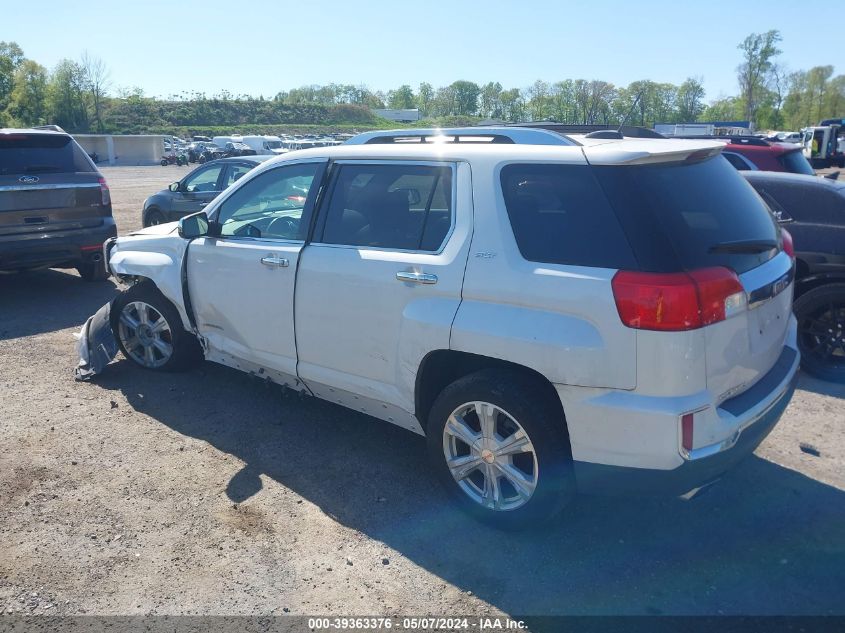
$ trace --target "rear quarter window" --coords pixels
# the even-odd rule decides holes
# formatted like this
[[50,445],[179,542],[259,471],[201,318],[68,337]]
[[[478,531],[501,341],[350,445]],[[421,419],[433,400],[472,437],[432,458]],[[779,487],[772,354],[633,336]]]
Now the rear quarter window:
[[589,167],[584,165],[524,164],[512,164],[501,168],[501,183],[505,204],[515,239],[521,254],[527,260],[537,262],[607,268],[636,268],[636,261],[613,210]]

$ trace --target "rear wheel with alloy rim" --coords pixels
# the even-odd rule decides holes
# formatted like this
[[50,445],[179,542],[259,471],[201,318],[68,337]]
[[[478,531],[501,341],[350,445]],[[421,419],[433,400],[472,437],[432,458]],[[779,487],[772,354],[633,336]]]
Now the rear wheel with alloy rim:
[[553,401],[554,393],[534,379],[519,372],[495,369],[481,371],[461,378],[444,389],[432,407],[427,433],[430,456],[441,481],[463,509],[483,520],[504,528],[518,528],[541,522],[556,514],[571,498],[575,490],[568,436],[560,407]]
[[145,369],[167,371],[181,370],[202,358],[201,349],[195,337],[183,329],[179,313],[169,300],[151,283],[143,282],[129,288],[116,298],[111,307],[111,325],[121,350],[126,357]]

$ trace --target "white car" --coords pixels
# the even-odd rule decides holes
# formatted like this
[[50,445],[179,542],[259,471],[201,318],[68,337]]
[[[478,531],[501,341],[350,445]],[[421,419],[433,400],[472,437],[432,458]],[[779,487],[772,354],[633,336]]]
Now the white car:
[[133,233],[105,245],[112,274],[131,285],[111,304],[111,323],[124,355],[142,367],[157,370],[181,369],[202,357],[360,411],[426,436],[435,471],[465,509],[502,526],[518,527],[554,515],[577,490],[656,491],[680,495],[712,482],[763,441],[791,399],[799,359],[792,305],[793,260],[789,235],[779,229],[762,200],[720,154],[721,142],[614,138],[614,133],[572,137],[536,130],[486,128],[480,132],[370,135],[343,146],[300,151],[264,162],[216,198],[203,213]]

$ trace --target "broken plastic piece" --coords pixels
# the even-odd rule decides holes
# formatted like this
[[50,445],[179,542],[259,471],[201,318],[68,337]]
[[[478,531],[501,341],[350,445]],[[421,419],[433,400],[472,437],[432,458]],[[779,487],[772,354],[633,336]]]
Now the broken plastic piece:
[[88,380],[101,373],[104,369],[116,356],[118,347],[110,322],[110,310],[111,304],[107,303],[103,306],[92,316],[88,318],[79,333],[75,335],[78,339],[77,344],[77,352],[79,356],[79,362],[74,371],[75,378],[78,382]]

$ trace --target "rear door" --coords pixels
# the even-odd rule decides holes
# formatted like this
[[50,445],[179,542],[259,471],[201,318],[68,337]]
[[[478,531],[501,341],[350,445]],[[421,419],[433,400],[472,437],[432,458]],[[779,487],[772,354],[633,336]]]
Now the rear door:
[[296,320],[299,375],[317,395],[413,429],[414,379],[421,360],[431,350],[449,348],[450,327],[461,298],[461,288],[469,244],[471,198],[468,167],[464,164],[464,197],[456,215],[458,164],[435,162],[385,161],[339,161],[334,167],[327,200],[320,208],[314,239],[305,250],[300,261],[296,294]]
[[30,134],[20,133],[0,134],[0,236],[76,229],[99,226],[110,212],[108,200],[101,189],[99,172],[77,144],[68,135],[47,133]]

